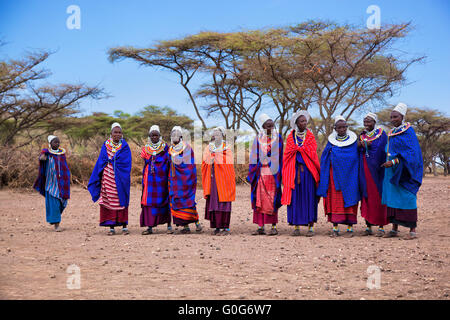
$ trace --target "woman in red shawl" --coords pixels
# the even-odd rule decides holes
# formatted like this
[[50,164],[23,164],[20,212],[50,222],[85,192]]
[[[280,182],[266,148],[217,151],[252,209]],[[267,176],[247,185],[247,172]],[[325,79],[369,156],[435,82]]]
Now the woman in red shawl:
[[316,195],[316,189],[319,182],[320,172],[320,165],[317,153],[317,144],[314,135],[306,127],[310,117],[307,111],[301,110],[293,115],[290,126],[294,129],[289,134],[287,140],[283,158],[282,179],[284,187],[281,201],[283,205],[287,205],[288,223],[295,226],[292,236],[300,236],[300,225],[309,226],[308,232],[306,236],[314,236],[313,226],[317,220],[317,214],[318,198]]
[[234,159],[232,149],[224,140],[225,136],[225,129],[222,127],[218,127],[213,130],[213,135],[211,139],[211,143],[205,148],[203,155],[203,159],[201,167],[203,191],[204,198],[206,199],[205,212],[205,219],[210,221],[210,227],[215,229],[213,235],[230,235],[230,224],[232,203],[235,199],[236,188],[235,183]]

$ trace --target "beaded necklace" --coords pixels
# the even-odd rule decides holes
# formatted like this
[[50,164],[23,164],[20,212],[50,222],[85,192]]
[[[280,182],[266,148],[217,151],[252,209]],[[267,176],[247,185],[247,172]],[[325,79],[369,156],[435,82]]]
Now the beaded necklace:
[[225,142],[224,140],[220,146],[215,146],[217,145],[213,142],[210,142],[209,145],[209,150],[212,154],[213,153],[221,152],[227,149],[227,147]]
[[393,128],[389,133],[388,136],[394,136],[402,133],[406,131],[412,125],[408,122],[403,124],[398,127]]
[[306,136],[307,132],[307,130],[302,131],[304,132],[299,132],[296,130],[295,129],[294,139],[296,144],[301,147],[302,146],[303,146]]
[[378,128],[368,133],[365,133],[360,136],[360,140],[363,141],[371,141],[375,140],[381,136],[383,132],[383,130],[382,128]]
[[409,122],[403,124],[398,127],[392,129],[388,134],[387,146],[386,153],[386,157],[387,161],[388,161],[391,154],[389,151],[390,137],[398,135],[406,131],[411,126]]
[[174,157],[182,153],[186,147],[186,146],[183,141],[181,141],[176,145],[172,145],[169,149],[169,154],[173,157]]
[[350,136],[347,134],[346,135],[342,137],[338,135],[335,136],[337,137],[335,137],[337,141],[342,142],[343,142],[348,140]]
[[114,142],[112,138],[109,138],[105,143],[106,147],[114,154],[119,150],[121,149],[122,145],[122,138],[117,144],[115,143]]
[[151,143],[151,142],[145,145],[145,150],[147,154],[152,155],[156,155],[163,151],[165,148],[166,144],[164,141],[160,140],[159,142],[155,144]]
[[278,138],[278,134],[276,130],[274,128],[271,133],[271,136],[266,135],[264,129],[258,136],[258,141],[261,146],[266,150],[268,146],[273,144],[275,143],[277,138]]
[[58,150],[54,150],[51,148],[48,149],[49,153],[56,155],[60,155],[65,154],[66,150],[63,148],[59,148]]

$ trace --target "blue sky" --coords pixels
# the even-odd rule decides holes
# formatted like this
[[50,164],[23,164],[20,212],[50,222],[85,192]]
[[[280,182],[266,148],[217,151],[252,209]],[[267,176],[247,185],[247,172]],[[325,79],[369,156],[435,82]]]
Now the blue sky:
[[[450,114],[450,2],[443,0],[415,1],[345,0],[337,1],[326,0],[305,1],[297,0],[245,1],[177,1],[130,0],[126,1],[50,0],[0,0],[0,39],[8,43],[0,51],[0,58],[18,58],[27,50],[47,49],[56,51],[44,65],[52,71],[49,83],[83,83],[102,86],[112,97],[105,100],[81,103],[82,110],[87,113],[98,111],[110,113],[118,109],[131,113],[136,112],[149,104],[171,107],[191,117],[195,116],[185,91],[178,85],[176,76],[168,72],[142,67],[129,60],[112,64],[107,59],[107,48],[120,45],[149,46],[158,40],[174,39],[206,30],[224,32],[283,26],[311,19],[324,19],[364,26],[369,15],[366,10],[369,5],[376,5],[381,8],[381,23],[398,23],[411,21],[416,28],[408,38],[397,45],[399,49],[415,55],[427,55],[426,63],[413,66],[406,75],[411,84],[403,88],[398,96],[393,97],[389,102],[393,104],[402,101],[413,106],[435,108]],[[81,8],[81,30],[70,30],[66,27],[67,7],[74,4]]]

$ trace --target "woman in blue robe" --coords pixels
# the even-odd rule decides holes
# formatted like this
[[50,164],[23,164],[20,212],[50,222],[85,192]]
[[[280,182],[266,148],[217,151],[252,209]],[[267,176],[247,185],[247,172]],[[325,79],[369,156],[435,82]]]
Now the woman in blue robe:
[[393,224],[392,230],[383,237],[398,237],[398,224],[410,229],[409,234],[404,238],[408,240],[417,238],[416,232],[417,220],[417,193],[422,183],[423,169],[423,162],[421,149],[416,135],[414,130],[409,123],[404,121],[407,109],[405,104],[399,103],[390,114],[391,124],[395,127],[388,133],[388,141],[386,146],[387,160],[382,165],[385,169],[383,184],[382,199],[382,203],[387,206],[387,215],[389,222]]

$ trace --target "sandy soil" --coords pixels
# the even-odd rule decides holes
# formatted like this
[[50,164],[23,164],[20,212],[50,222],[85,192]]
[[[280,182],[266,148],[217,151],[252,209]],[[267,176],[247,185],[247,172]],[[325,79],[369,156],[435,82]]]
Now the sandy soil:
[[[139,188],[133,188],[129,219],[131,235],[106,236],[106,229],[98,226],[99,212],[98,205],[92,203],[86,190],[75,187],[62,221],[63,232],[57,233],[45,221],[44,198],[36,192],[0,190],[0,299],[449,299],[450,291],[449,249],[450,245],[450,178],[425,178],[419,197],[418,240],[406,241],[401,239],[408,231],[401,229],[401,238],[388,239],[360,236],[365,227],[359,215],[355,238],[330,238],[328,234],[331,227],[324,216],[321,202],[316,234],[313,238],[290,236],[292,229],[286,222],[286,207],[280,209],[279,236],[252,236],[255,226],[252,222],[249,186],[238,186],[237,200],[233,205],[231,224],[232,234],[228,236],[212,236],[203,212],[205,200],[199,200],[198,207],[204,229],[204,233],[185,235],[179,234],[167,235],[165,226],[159,226],[153,235],[143,236],[139,224]],[[72,263],[80,267],[81,289],[67,289],[67,280],[71,275],[66,270]],[[367,289],[368,266],[377,266],[381,272],[380,289]]]

